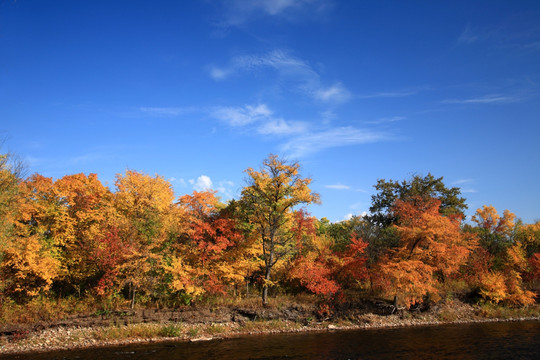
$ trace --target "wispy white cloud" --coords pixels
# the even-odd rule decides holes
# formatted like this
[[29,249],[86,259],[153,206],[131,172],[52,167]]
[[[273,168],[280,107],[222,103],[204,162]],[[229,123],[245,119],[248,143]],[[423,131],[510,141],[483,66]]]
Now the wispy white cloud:
[[442,103],[449,104],[488,104],[507,103],[516,102],[521,100],[520,98],[515,96],[497,95],[485,95],[487,96],[469,98],[467,99],[447,99],[442,101]]
[[451,183],[454,185],[458,185],[470,183],[474,182],[474,179],[466,178],[468,179],[459,179]]
[[229,75],[230,73],[231,72],[226,69],[224,69],[216,67],[210,67],[209,70],[210,76],[215,80],[221,80],[226,79]]
[[407,119],[406,117],[402,116],[396,116],[392,117],[388,117],[382,118],[375,120],[371,121],[367,121],[364,123],[369,124],[378,124],[393,123],[401,121]]
[[458,39],[458,43],[465,44],[471,44],[478,41],[480,39],[480,35],[477,30],[473,30],[468,24],[460,35]]
[[350,186],[345,185],[341,184],[336,184],[332,185],[325,185],[324,187],[326,188],[338,190],[346,190],[350,189]]
[[257,132],[264,135],[287,135],[301,133],[307,130],[307,124],[303,122],[288,122],[283,119],[274,119],[265,123],[258,127]]
[[518,20],[518,18],[513,18],[509,21],[500,23],[496,26],[475,26],[467,25],[457,39],[457,44],[467,46],[477,46],[481,44],[499,48],[511,48],[515,50],[531,50],[535,51],[540,49],[540,28],[537,17],[531,13],[524,16]]
[[256,105],[245,105],[241,107],[217,107],[210,113],[213,117],[226,122],[232,126],[244,126],[271,117],[272,113],[265,104],[260,104]]
[[224,27],[235,26],[239,26],[262,17],[276,17],[298,21],[300,17],[305,16],[309,13],[321,13],[329,7],[330,0],[222,0],[223,19],[218,25]]
[[93,152],[95,153],[89,153],[69,158],[69,163],[74,164],[86,163],[98,161],[107,158],[107,154],[103,153],[97,153]]
[[177,116],[185,114],[193,110],[192,108],[172,107],[142,107],[138,109],[144,113],[153,116],[164,117]]
[[471,187],[470,186],[474,183],[474,179],[469,178],[465,178],[463,179],[459,179],[455,181],[452,182],[452,186],[453,185],[461,186],[464,185],[469,187],[464,188],[460,188],[461,193],[474,193],[478,192],[477,190]]
[[268,53],[260,55],[247,55],[234,57],[227,66],[221,67],[210,67],[209,75],[215,80],[223,80],[238,73],[245,72],[253,72],[268,69],[275,71],[280,79],[286,83],[287,90],[291,88],[304,94],[318,101],[326,103],[340,103],[348,101],[353,95],[341,82],[336,82],[330,86],[324,85],[318,72],[313,69],[306,61],[293,56],[282,50],[275,50]]
[[256,105],[244,105],[240,107],[223,107],[215,108],[210,112],[211,116],[234,127],[242,127],[250,130],[249,134],[280,137],[286,140],[280,146],[281,151],[292,157],[300,157],[322,151],[331,148],[363,144],[389,140],[393,138],[388,132],[376,131],[369,129],[361,129],[350,126],[346,127],[332,127],[329,122],[324,120],[317,125],[302,121],[293,121],[274,116],[273,112],[265,103]]
[[532,42],[523,44],[522,47],[525,49],[540,50],[540,41],[535,41],[537,42]]
[[337,118],[337,116],[335,112],[331,110],[324,110],[320,115],[324,123],[329,123]]
[[211,116],[217,119],[225,122],[232,126],[237,127],[252,126],[256,133],[263,135],[288,135],[301,133],[306,131],[308,127],[308,123],[297,121],[287,121],[282,118],[273,117],[273,113],[266,104],[259,104],[257,105],[246,105],[239,107],[222,107],[214,108],[211,112]]
[[275,50],[266,54],[258,55],[246,55],[234,57],[226,67],[211,67],[210,76],[215,79],[219,80],[241,71],[254,71],[263,68],[270,68],[275,70],[282,75],[304,78],[311,78],[318,77],[318,74],[305,62],[300,59],[294,57],[281,50]]
[[348,101],[351,97],[351,93],[340,83],[337,83],[327,88],[321,88],[316,91],[315,96],[316,98],[325,102],[337,102],[339,103]]
[[406,97],[418,94],[419,90],[397,90],[399,91],[379,92],[370,94],[358,95],[356,97],[361,99],[380,98],[397,98]]
[[301,157],[310,154],[316,153],[326,149],[347,146],[371,143],[388,140],[392,137],[386,133],[374,131],[367,129],[360,129],[352,127],[339,127],[317,132],[313,132],[294,137],[282,146],[282,151],[288,153],[293,157]]

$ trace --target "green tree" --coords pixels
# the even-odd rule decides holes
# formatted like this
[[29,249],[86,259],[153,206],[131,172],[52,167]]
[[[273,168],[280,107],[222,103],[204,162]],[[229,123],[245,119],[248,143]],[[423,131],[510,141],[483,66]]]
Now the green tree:
[[390,180],[379,179],[374,187],[378,193],[372,196],[372,204],[370,208],[371,215],[368,217],[369,221],[383,228],[395,224],[397,220],[397,216],[392,209],[396,200],[407,201],[414,199],[422,201],[428,201],[433,198],[438,199],[441,203],[439,212],[443,215],[459,215],[464,217],[464,212],[467,208],[464,197],[460,197],[461,193],[460,189],[456,187],[448,188],[443,183],[443,177],[436,178],[429,173],[424,177],[417,175],[413,176],[410,180],[405,180],[401,182]]
[[262,243],[264,266],[264,281],[262,293],[262,304],[267,306],[268,288],[271,283],[271,270],[276,263],[291,251],[294,246],[294,238],[289,230],[294,221],[293,211],[294,207],[302,204],[319,203],[319,195],[309,190],[310,178],[302,178],[299,173],[300,165],[295,162],[290,163],[284,160],[279,159],[277,155],[270,155],[264,162],[259,172],[249,167],[246,171],[248,175],[247,185],[242,191],[243,203],[250,209],[249,218]]

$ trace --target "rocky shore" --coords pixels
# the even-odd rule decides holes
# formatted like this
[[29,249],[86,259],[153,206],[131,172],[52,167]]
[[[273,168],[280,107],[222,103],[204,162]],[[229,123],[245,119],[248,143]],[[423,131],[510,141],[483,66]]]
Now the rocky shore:
[[294,305],[278,309],[257,308],[180,309],[174,310],[132,310],[72,317],[54,322],[21,325],[0,325],[0,354],[24,353],[119,345],[168,341],[202,341],[260,334],[318,331],[327,331],[432,325],[494,321],[511,321],[540,320],[538,316],[528,316],[515,312],[514,316],[496,317],[482,312],[480,308],[458,302],[454,302],[435,307],[423,312],[395,311],[387,303],[372,301],[359,304],[345,304],[335,309],[333,314],[328,317],[319,316],[314,306],[304,305]]

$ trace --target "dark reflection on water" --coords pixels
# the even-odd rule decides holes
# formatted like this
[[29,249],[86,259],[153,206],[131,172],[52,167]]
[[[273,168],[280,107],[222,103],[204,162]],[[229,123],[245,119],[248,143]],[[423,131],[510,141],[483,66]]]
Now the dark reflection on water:
[[512,322],[438,326],[392,329],[343,331],[322,333],[284,334],[190,343],[168,343],[73,351],[68,351],[28,355],[6,356],[6,359],[60,359],[65,360],[78,359],[82,360],[135,359],[145,360],[186,359],[315,359],[540,359],[540,322],[536,321]]

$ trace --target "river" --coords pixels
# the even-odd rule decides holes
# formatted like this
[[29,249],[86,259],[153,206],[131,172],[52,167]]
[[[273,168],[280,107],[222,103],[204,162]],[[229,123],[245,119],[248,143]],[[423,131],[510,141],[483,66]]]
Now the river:
[[133,359],[142,360],[249,359],[414,359],[540,359],[540,321],[526,321],[522,322],[511,322],[462,324],[386,329],[378,329],[343,331],[335,331],[320,333],[301,333],[258,336],[190,343],[176,342],[81,350],[63,351],[37,354],[17,355],[6,355],[4,359],[35,360],[55,359],[62,360],[84,360]]

